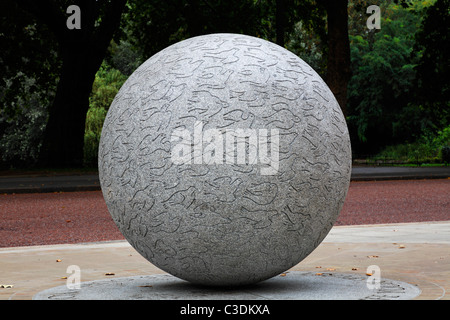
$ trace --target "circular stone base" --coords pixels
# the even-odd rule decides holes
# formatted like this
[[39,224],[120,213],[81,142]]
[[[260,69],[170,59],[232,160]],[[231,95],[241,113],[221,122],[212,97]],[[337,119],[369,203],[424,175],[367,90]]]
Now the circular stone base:
[[167,274],[148,275],[81,282],[81,289],[70,289],[65,286],[61,286],[45,290],[35,295],[33,300],[180,300],[313,300],[408,300],[417,297],[421,291],[416,286],[403,282],[386,279],[381,279],[379,289],[369,289],[367,283],[367,276],[354,274],[336,273],[324,273],[320,275],[312,272],[301,272],[293,271],[256,284],[237,288],[217,288],[198,286]]

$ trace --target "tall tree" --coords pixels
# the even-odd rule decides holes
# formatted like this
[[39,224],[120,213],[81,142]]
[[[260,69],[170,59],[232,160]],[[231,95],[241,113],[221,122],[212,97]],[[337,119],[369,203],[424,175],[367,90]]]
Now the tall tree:
[[318,3],[324,6],[327,13],[327,28],[328,56],[326,81],[331,90],[334,94],[344,114],[347,115],[347,86],[351,76],[350,57],[350,47],[348,33],[348,15],[347,10],[348,4],[348,0],[318,0]]
[[[77,166],[82,164],[83,156],[83,142],[86,114],[89,107],[89,99],[95,75],[103,60],[113,35],[119,26],[122,13],[125,7],[126,0],[116,0],[112,1],[102,0],[95,1],[89,0],[69,1],[43,0],[39,1],[27,0],[20,0],[19,3],[23,9],[34,15],[39,22],[45,24],[56,38],[62,63],[55,99],[49,110],[49,117],[44,137],[40,161],[42,165],[51,166]],[[69,5],[77,5],[81,12],[81,18],[80,29],[70,29],[66,23],[71,14],[67,12]]]
[[415,97],[416,101],[420,104],[430,119],[430,129],[434,130],[442,128],[449,124],[450,120],[450,84],[448,80],[448,76],[450,72],[450,48],[449,44],[450,38],[450,0],[437,0],[434,5],[429,7],[426,11],[425,17],[422,28],[416,35],[416,44],[414,49],[422,54],[416,69],[418,74],[417,81],[417,88]]
[[[354,8],[350,17],[350,32],[352,67],[353,74],[348,86],[348,123],[352,140],[352,147],[355,153],[363,155],[376,154],[386,146],[405,142],[412,142],[422,134],[422,129],[428,127],[430,123],[430,115],[421,103],[422,96],[417,85],[417,81],[422,81],[415,67],[420,61],[422,51],[421,47],[414,49],[418,31],[422,30],[422,23],[426,7],[432,5],[427,1],[419,1],[411,2],[407,5],[401,5],[393,1],[384,3],[381,7],[381,29],[368,31],[364,22],[367,17],[364,2],[352,0],[354,6],[356,2],[363,5]],[[441,98],[440,91],[442,87],[435,85],[429,87],[429,95]],[[427,44],[427,49],[431,48],[446,51],[445,47],[440,43],[434,46]],[[430,35],[433,39],[441,39],[446,36],[444,31],[441,37]],[[431,19],[436,20],[436,16]]]

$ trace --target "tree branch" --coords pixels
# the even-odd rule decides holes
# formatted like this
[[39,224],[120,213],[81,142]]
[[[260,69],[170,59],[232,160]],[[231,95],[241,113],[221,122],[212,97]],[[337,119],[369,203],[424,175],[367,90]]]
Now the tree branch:
[[101,56],[103,61],[104,53],[107,49],[114,34],[118,28],[120,24],[121,16],[125,7],[127,0],[114,0],[109,3],[105,10],[105,13],[103,14],[101,23],[99,27],[92,33],[91,41],[92,46],[99,54],[95,56]]

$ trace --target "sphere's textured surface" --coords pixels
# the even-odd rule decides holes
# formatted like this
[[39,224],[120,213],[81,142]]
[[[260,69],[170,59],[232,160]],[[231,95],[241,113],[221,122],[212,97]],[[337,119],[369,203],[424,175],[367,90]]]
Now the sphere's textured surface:
[[326,84],[306,63],[285,49],[261,39],[236,34],[214,34],[184,40],[165,49],[150,58],[133,73],[117,94],[105,119],[99,150],[99,172],[102,191],[109,210],[120,230],[135,249],[156,266],[175,276],[195,283],[211,285],[239,285],[257,282],[279,274],[298,263],[317,247],[332,227],[341,209],[348,190],[351,168],[351,150],[347,127],[339,106]]

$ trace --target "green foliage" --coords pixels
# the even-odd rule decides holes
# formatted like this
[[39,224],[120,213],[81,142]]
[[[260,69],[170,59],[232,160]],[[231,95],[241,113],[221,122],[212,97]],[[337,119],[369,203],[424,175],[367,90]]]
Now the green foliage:
[[[139,67],[143,62],[140,51],[136,48],[128,40],[123,40],[119,39],[117,44],[114,40],[112,40],[107,55],[105,59],[106,63],[124,75],[127,76],[131,75],[133,71]],[[132,37],[129,35],[125,35],[127,38]]]
[[[19,83],[23,91],[19,96],[14,97],[14,99],[2,99],[6,97],[4,95],[0,100],[4,108],[0,114],[0,126],[4,128],[0,141],[0,163],[4,164],[9,163],[15,167],[19,167],[32,164],[36,162],[42,142],[42,137],[47,121],[47,106],[49,103],[49,96],[52,96],[51,90],[46,91],[42,88],[36,88],[34,79],[20,73],[13,79],[18,81],[7,80],[5,86],[0,89],[0,97],[2,92],[7,91],[13,83]],[[14,110],[14,114],[9,116],[5,109]]]
[[48,108],[55,95],[60,65],[54,39],[45,26],[38,23],[36,19],[20,9],[15,1],[7,0],[0,2],[0,140],[0,167],[21,167],[31,165],[36,162],[42,142],[43,132],[46,126],[48,115]]
[[294,31],[289,35],[289,39],[286,45],[286,48],[298,56],[311,66],[316,72],[324,78],[326,73],[326,65],[327,61],[326,52],[326,44],[320,36],[313,29],[305,27],[305,23],[301,21],[295,24]]
[[97,163],[97,159],[98,149],[101,133],[103,123],[107,113],[104,108],[90,108],[87,114],[86,123],[86,128],[84,138],[84,166],[95,166]]
[[96,75],[90,99],[90,106],[86,116],[86,122],[84,140],[84,165],[95,166],[97,162],[98,147],[104,120],[108,110],[115,96],[127,77],[118,70],[110,67],[105,63],[103,63]]
[[94,84],[93,82],[92,92],[89,100],[90,102],[90,109],[95,108],[102,108],[108,110],[110,105],[116,94],[128,77],[124,75],[118,70],[110,67],[104,62],[96,74]]

